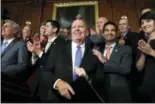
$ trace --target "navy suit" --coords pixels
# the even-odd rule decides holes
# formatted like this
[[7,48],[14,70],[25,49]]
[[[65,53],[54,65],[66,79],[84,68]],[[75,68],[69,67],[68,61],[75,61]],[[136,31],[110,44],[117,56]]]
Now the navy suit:
[[[52,53],[50,53],[49,57],[50,57],[47,61],[45,66],[42,67],[41,75],[38,85],[38,94],[42,99],[43,102],[68,102],[67,100],[60,96],[59,92],[53,89],[53,86],[56,80],[60,78],[61,79],[68,82],[68,83],[72,83],[73,81],[73,77],[72,60],[72,54],[71,43],[70,41],[65,45],[65,49],[60,51],[56,51]],[[80,67],[84,68],[85,69],[87,74],[88,74],[91,79],[92,77],[92,81],[94,81],[96,80],[98,76],[94,75],[96,71],[96,70],[100,71],[101,65],[98,59],[92,52],[92,48],[87,45],[86,44],[85,51]],[[103,77],[103,73],[97,72],[101,74],[102,74],[102,78]]]

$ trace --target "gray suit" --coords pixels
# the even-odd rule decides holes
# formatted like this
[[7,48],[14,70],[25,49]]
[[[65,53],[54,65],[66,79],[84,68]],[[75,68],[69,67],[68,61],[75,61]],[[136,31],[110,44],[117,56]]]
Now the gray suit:
[[131,100],[130,96],[128,83],[126,77],[130,72],[131,71],[132,57],[132,51],[130,47],[126,46],[121,46],[118,44],[116,44],[113,50],[109,61],[107,61],[104,65],[105,80],[105,84],[108,92],[108,102],[113,102],[117,103],[122,102],[131,102]]
[[1,72],[8,75],[12,75],[14,76],[18,74],[24,70],[26,70],[28,62],[28,51],[25,43],[18,41],[15,39],[14,39],[1,54]]

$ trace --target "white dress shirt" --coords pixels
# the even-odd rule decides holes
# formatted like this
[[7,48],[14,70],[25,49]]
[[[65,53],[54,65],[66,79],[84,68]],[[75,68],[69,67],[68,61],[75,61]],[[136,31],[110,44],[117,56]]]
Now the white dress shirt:
[[3,43],[7,42],[6,47],[16,38],[12,38],[8,40],[5,40],[4,38]]
[[[116,44],[117,43],[114,43],[110,45],[111,47],[110,52],[111,54],[113,50]],[[105,48],[104,52],[103,56],[104,54],[104,57],[106,57],[107,49]],[[107,45],[106,46],[107,48]]]
[[[74,75],[75,62],[75,58],[78,44],[76,44],[76,43],[72,41],[72,49],[71,47],[72,51],[71,54],[72,52],[72,70],[74,71],[72,71]],[[82,58],[84,56],[85,48],[85,43],[81,44],[83,45],[80,45],[82,53]],[[54,84],[53,87],[55,90],[56,88],[56,86],[57,82],[61,79],[57,79]]]
[[125,37],[128,32],[124,33],[122,33],[123,37],[124,39]]
[[[53,37],[52,39],[48,40],[48,41],[45,47],[45,53],[46,53],[51,45],[57,37],[57,36]],[[43,53],[42,51],[39,55],[39,58],[41,58]]]
[[[76,43],[72,41],[72,68],[74,72],[75,64],[75,60],[77,48],[78,44],[76,44]],[[82,58],[84,56],[85,48],[85,43],[81,45],[80,45],[82,53]]]
[[[53,37],[52,39],[48,40],[48,41],[45,47],[45,54],[49,48],[54,41],[57,37],[57,36]],[[32,65],[34,65],[37,61],[38,60],[35,56],[35,54],[32,54],[31,61],[32,61]],[[42,51],[39,55],[39,58],[41,58],[43,54],[43,53]]]

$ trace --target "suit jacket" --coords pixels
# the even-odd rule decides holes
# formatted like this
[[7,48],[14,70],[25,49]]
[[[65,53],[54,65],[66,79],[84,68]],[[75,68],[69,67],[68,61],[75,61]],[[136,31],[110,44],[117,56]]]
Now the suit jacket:
[[136,87],[140,85],[142,80],[143,74],[143,73],[138,71],[136,68],[136,58],[138,54],[137,53],[137,48],[139,39],[138,36],[139,34],[138,33],[129,31],[124,38],[125,42],[126,41],[125,45],[130,46],[132,49],[132,69],[129,75],[128,76],[129,81],[130,79],[131,87]]
[[138,35],[139,39],[143,39],[143,40],[147,41],[147,38],[144,31],[140,31]]
[[[57,51],[51,54],[50,54],[49,58],[50,57],[46,64],[42,69],[40,80],[39,85],[38,91],[38,95],[42,98],[43,102],[67,102],[67,100],[65,98],[61,97],[59,93],[54,88],[53,90],[53,86],[55,82],[57,79],[61,79],[68,82],[68,83],[72,83],[73,81],[73,76],[72,61],[72,57],[71,42],[69,41],[66,45],[64,50],[57,52]],[[101,65],[98,59],[92,52],[92,48],[86,45],[85,50],[85,51],[80,67],[84,68],[85,69],[87,74],[88,74],[91,79],[92,77],[92,81],[98,78],[93,74],[97,71],[96,70],[101,68]],[[103,72],[102,75],[103,77]]]
[[48,56],[54,52],[52,51],[58,51],[63,50],[65,43],[66,42],[64,38],[63,40],[63,38],[58,36],[54,41],[49,48],[46,53],[43,53],[42,57],[38,59],[35,65],[31,65],[30,67],[29,76],[30,76],[27,82],[31,90],[33,96],[35,93],[35,91],[37,87],[37,85],[39,78],[40,74],[40,70],[44,70],[43,67],[44,69],[45,65],[49,59],[49,63],[50,62],[51,58]]
[[[135,55],[136,55],[137,51],[138,42],[139,38],[138,37],[138,33],[129,31],[125,36],[124,38],[125,42],[125,45],[127,45],[131,47],[132,49],[132,53]],[[137,56],[133,56],[135,57]]]
[[26,70],[28,62],[28,51],[26,46],[23,42],[19,41],[16,39],[14,39],[1,54],[1,72],[5,74],[10,75],[17,76],[21,72],[25,70]]
[[118,44],[116,44],[113,50],[111,55],[110,60],[104,63],[104,71],[105,77],[104,79],[105,83],[108,93],[108,102],[128,102],[130,101],[130,97],[128,85],[128,80],[127,82],[126,76],[130,73],[131,69],[132,57],[131,57],[132,55],[131,48],[127,46],[121,46]]
[[[147,97],[147,95],[150,99],[149,103],[150,102],[155,102],[155,78],[154,73],[155,75],[155,69],[154,71],[155,67],[155,58],[149,55],[146,55],[145,68],[144,73],[144,77],[142,83],[142,85],[140,87],[140,93],[145,96],[146,96],[145,100]],[[154,39],[150,41],[150,44],[153,50],[154,49],[155,51],[155,39]]]

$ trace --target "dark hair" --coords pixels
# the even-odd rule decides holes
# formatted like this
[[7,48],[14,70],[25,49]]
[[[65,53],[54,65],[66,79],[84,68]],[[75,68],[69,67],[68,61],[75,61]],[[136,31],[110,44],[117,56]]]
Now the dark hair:
[[60,25],[58,21],[54,20],[47,20],[47,22],[50,22],[53,27],[57,28],[56,34],[57,33],[59,33],[60,27]]
[[118,28],[116,24],[117,23],[111,22],[113,21],[109,21],[105,23],[103,29],[103,33],[105,31],[105,27],[108,25],[113,25],[115,28],[117,33],[118,29]]
[[155,22],[155,11],[150,11],[145,13],[140,17],[140,21],[139,22],[141,26],[141,21],[144,19],[153,19]]

